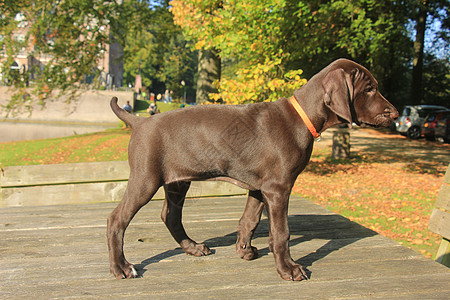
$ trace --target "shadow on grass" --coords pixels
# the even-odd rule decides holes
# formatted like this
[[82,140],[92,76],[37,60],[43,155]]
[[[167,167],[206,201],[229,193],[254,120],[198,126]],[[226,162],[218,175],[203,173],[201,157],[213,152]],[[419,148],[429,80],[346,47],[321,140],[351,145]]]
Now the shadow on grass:
[[333,174],[339,171],[348,172],[355,171],[360,164],[385,163],[390,163],[394,162],[399,163],[404,163],[407,171],[418,174],[430,174],[438,176],[445,175],[446,165],[445,163],[435,162],[425,162],[411,161],[410,157],[403,156],[387,157],[382,155],[378,156],[374,155],[367,156],[367,155],[362,156],[357,153],[352,153],[350,158],[346,159],[337,159],[327,158],[321,162],[311,160],[304,172],[312,173],[316,175],[323,176]]
[[140,100],[136,100],[134,104],[134,111],[143,111],[147,110],[148,106],[149,108],[149,103],[148,101]]
[[358,165],[378,163],[386,164],[393,163],[401,163],[405,164],[405,169],[409,172],[419,174],[430,174],[438,176],[442,176],[450,162],[450,147],[447,145],[441,145],[434,143],[423,141],[419,141],[401,140],[393,138],[387,139],[365,137],[363,138],[356,138],[352,143],[352,151],[349,158],[343,159],[335,159],[331,158],[331,154],[324,156],[323,152],[317,158],[313,155],[311,160],[305,170],[305,172],[309,172],[321,176],[332,174],[338,171],[349,172],[357,169]]

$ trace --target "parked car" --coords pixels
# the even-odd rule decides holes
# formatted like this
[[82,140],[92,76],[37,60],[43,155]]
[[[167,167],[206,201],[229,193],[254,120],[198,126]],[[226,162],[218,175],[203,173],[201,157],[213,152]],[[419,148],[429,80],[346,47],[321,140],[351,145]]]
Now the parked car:
[[440,142],[449,142],[450,140],[450,111],[447,111],[443,117],[436,123],[435,134],[435,139]]
[[435,138],[435,131],[437,123],[438,122],[443,118],[445,118],[449,113],[450,115],[450,110],[441,110],[443,111],[438,111],[430,113],[426,118],[421,128],[421,134],[428,140],[434,140]]
[[396,124],[396,129],[400,134],[405,135],[412,139],[417,139],[421,137],[421,126],[424,121],[426,116],[430,113],[440,110],[446,110],[447,108],[442,106],[428,105],[419,105],[415,106],[405,106],[401,116],[397,119]]

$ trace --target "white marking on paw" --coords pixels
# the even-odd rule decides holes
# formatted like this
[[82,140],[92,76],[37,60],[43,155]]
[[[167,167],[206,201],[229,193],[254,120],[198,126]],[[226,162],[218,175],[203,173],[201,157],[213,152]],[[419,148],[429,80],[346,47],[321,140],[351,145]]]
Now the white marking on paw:
[[131,271],[132,277],[137,277],[138,275],[137,271],[135,270],[133,266],[131,266]]

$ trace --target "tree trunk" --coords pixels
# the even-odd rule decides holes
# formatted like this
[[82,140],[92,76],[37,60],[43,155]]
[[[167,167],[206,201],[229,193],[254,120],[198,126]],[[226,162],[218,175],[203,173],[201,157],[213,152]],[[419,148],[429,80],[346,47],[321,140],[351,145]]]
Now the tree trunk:
[[198,104],[210,102],[213,102],[208,95],[211,93],[215,93],[218,91],[212,82],[220,80],[221,70],[221,61],[217,51],[214,49],[203,49],[199,50],[198,69],[198,73],[199,75],[197,83],[196,103]]
[[340,130],[333,133],[332,154],[332,158],[335,159],[344,159],[349,157],[350,155],[350,133],[346,131],[342,130]]
[[423,99],[423,65],[424,47],[426,24],[427,14],[427,1],[425,1],[419,5],[419,10],[418,15],[416,21],[416,38],[414,44],[413,62],[413,66],[411,88],[411,98],[412,104],[420,104]]

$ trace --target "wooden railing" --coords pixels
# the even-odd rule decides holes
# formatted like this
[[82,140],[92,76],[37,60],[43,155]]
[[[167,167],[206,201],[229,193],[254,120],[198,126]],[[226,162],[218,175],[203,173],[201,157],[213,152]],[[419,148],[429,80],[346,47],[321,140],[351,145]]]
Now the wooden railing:
[[[127,161],[112,161],[106,162],[64,164],[5,167],[0,174],[0,207],[11,206],[50,205],[59,204],[107,202],[121,201],[125,191],[129,175],[129,167]],[[228,183],[216,181],[212,182],[193,182],[187,196],[194,197],[237,195],[245,194],[246,191]],[[164,192],[162,188],[156,193],[153,199],[164,199]]]
[[429,229],[443,237],[436,258],[437,261],[449,267],[450,267],[450,164],[444,178],[444,182],[442,186],[430,218],[429,225]]

